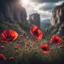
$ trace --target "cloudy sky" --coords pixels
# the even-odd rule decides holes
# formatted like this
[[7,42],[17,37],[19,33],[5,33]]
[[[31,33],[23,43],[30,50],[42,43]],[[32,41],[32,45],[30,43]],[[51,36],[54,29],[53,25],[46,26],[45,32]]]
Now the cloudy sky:
[[[64,0],[22,0],[22,3],[24,8],[25,7],[26,8],[27,14],[29,16],[30,14],[32,14],[32,13],[39,13],[40,14],[41,21],[46,20],[46,19],[50,19],[51,18],[51,13],[56,6],[62,4],[64,2]],[[29,18],[29,17],[28,18]]]

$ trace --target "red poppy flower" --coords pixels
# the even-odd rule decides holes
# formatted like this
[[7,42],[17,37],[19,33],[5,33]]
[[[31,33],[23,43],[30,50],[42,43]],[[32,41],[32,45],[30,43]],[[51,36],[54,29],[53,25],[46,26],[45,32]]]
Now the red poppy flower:
[[0,60],[6,60],[6,57],[2,54],[0,54]]
[[36,44],[36,42],[32,42],[32,44]]
[[19,43],[15,45],[14,48],[19,48],[21,45]]
[[1,45],[1,49],[4,49],[6,47],[2,46]]
[[57,44],[61,44],[62,42],[62,40],[59,36],[53,35],[51,39],[50,40],[51,43]]
[[30,37],[26,36],[27,39]]
[[1,34],[0,40],[3,42],[12,41],[16,40],[18,36],[18,33],[16,31],[12,30],[4,30]]
[[14,57],[10,57],[9,60],[14,60]]
[[36,26],[34,25],[35,26],[31,26],[30,31],[30,32],[35,39],[40,40],[42,38],[43,34],[41,30]]
[[41,44],[40,47],[41,50],[42,48],[42,52],[45,54],[49,53],[50,49],[50,47],[46,44]]

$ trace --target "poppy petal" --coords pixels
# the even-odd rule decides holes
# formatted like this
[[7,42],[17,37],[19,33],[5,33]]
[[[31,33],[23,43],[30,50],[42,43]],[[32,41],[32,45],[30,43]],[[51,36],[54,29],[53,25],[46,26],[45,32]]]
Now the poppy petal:
[[57,44],[61,44],[62,43],[62,39],[58,36],[57,35],[53,35],[50,40],[51,43]]
[[9,60],[14,60],[14,57],[10,57]]
[[41,50],[42,48],[42,52],[45,54],[49,53],[50,49],[51,48],[47,45],[49,44],[41,44],[40,47]]
[[1,49],[4,49],[6,47],[2,46],[1,45]]
[[43,37],[43,33],[38,27],[34,25],[35,26],[31,26],[30,31],[31,35],[37,40],[39,40]]
[[32,42],[32,44],[36,44],[36,42]]
[[26,36],[27,39],[30,37]]
[[4,54],[0,54],[0,60],[6,60],[6,56],[5,58]]
[[18,42],[18,44],[15,44],[14,48],[19,48],[21,46]]
[[0,40],[3,42],[13,41],[16,40],[18,37],[18,33],[16,31],[12,30],[5,30],[1,33]]

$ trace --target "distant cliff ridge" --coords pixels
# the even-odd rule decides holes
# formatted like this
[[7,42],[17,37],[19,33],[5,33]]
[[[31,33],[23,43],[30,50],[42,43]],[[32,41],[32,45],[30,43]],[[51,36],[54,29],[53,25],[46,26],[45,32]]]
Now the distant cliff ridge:
[[50,21],[51,23],[51,27],[54,27],[53,32],[54,33],[60,36],[63,36],[64,34],[64,3],[61,5],[56,7],[52,12],[51,20]]
[[0,0],[0,34],[3,30],[7,29],[11,29],[15,30],[20,34],[26,32],[28,32],[29,28],[29,25],[27,23],[27,18],[26,20],[27,16],[26,10],[23,6],[22,8],[22,4],[20,4],[19,0]]
[[61,24],[64,23],[64,3],[61,5],[56,7],[52,12],[51,21],[51,25],[55,26],[53,25],[57,24]]
[[19,22],[24,21],[22,22],[26,21],[27,14],[25,8],[21,7],[23,6],[19,4],[19,0],[1,0],[0,3],[0,20],[6,20],[10,21],[8,20],[13,21],[18,21]]

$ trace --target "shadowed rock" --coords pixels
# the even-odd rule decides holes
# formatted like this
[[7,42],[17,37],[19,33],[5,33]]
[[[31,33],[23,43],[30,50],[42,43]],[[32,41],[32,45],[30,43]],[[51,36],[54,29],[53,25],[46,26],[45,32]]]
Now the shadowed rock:
[[25,8],[22,7],[22,4],[20,4],[20,0],[0,0],[0,20],[4,21],[2,20],[11,21],[17,22],[15,21],[22,22],[20,21],[25,22],[26,22],[27,13],[26,12]]

